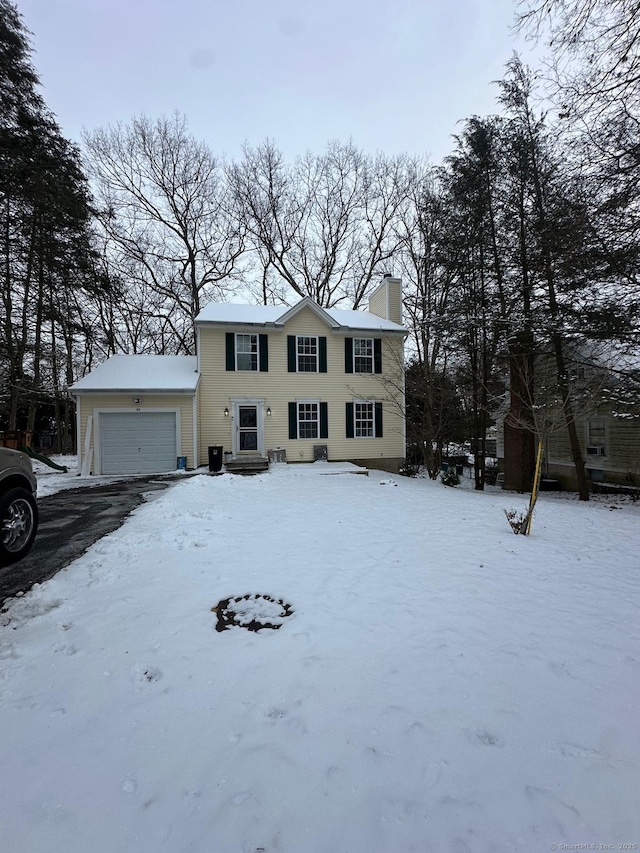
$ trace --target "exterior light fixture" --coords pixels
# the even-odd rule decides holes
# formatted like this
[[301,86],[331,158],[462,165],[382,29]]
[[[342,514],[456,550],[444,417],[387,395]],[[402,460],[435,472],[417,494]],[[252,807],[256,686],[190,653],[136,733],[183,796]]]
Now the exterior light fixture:
[[229,408],[227,407],[225,407],[224,411],[224,415],[225,417],[229,417]]
[[270,407],[267,407],[266,414],[266,415],[270,417],[272,413]]
[[141,403],[141,398],[133,398],[133,403],[137,405]]

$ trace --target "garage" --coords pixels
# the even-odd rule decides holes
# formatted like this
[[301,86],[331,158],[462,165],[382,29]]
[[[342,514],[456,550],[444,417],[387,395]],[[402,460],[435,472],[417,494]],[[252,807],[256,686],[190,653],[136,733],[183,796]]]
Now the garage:
[[101,473],[110,475],[165,472],[176,469],[177,443],[176,412],[146,412],[117,412],[100,414],[100,437]]

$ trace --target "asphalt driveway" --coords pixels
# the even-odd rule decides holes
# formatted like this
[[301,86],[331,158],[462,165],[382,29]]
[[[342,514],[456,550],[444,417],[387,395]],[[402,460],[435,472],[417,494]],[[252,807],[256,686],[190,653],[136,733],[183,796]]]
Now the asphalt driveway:
[[104,485],[65,490],[39,500],[40,523],[36,539],[29,556],[14,565],[0,569],[0,604],[6,599],[21,591],[27,591],[34,583],[45,581],[83,554],[90,546],[107,534],[119,528],[130,513],[151,493],[163,490],[180,481],[173,476],[154,475],[115,482]]

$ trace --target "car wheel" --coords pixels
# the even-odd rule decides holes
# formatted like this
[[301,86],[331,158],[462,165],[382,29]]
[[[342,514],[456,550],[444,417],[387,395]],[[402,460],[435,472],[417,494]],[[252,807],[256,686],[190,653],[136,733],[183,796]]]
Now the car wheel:
[[34,497],[28,490],[21,488],[12,488],[0,497],[0,566],[8,565],[24,557],[30,549],[36,535],[38,524],[38,508]]

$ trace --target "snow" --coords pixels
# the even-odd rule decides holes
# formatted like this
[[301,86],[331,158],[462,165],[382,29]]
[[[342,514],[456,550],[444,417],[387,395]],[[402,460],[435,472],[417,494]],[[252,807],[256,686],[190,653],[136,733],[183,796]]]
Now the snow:
[[87,393],[95,391],[144,391],[148,393],[159,391],[164,393],[173,392],[195,392],[199,376],[197,372],[197,358],[192,356],[144,355],[114,355],[69,388],[71,393]]
[[[235,303],[211,303],[202,309],[196,319],[197,323],[209,323],[213,322],[237,324],[261,325],[281,323],[283,318],[298,307],[253,305]],[[329,308],[322,309],[334,322],[347,329],[361,329],[403,332],[403,327],[393,322],[366,311],[359,311]]]
[[[571,849],[568,845],[640,843],[638,714],[640,663],[638,505],[616,499],[589,504],[541,494],[531,537],[513,536],[502,511],[514,498],[371,471],[368,476],[314,476],[315,467],[277,466],[257,477],[197,476],[180,480],[56,577],[9,604],[0,617],[0,819],[4,849],[37,853],[192,851],[198,853],[432,853]],[[256,593],[288,602],[293,611],[276,631],[215,630],[218,601]]]
[[[124,475],[89,475],[84,477],[79,474],[77,468],[77,456],[52,456],[52,461],[56,462],[61,465],[67,465],[68,469],[67,473],[58,472],[45,464],[32,460],[38,483],[37,495],[38,499],[50,496],[64,490],[80,488],[95,488],[128,479],[141,479],[145,480],[156,475],[145,474],[122,476]],[[189,473],[180,468],[172,471],[157,475],[164,479],[172,477],[179,479],[189,476]]]

